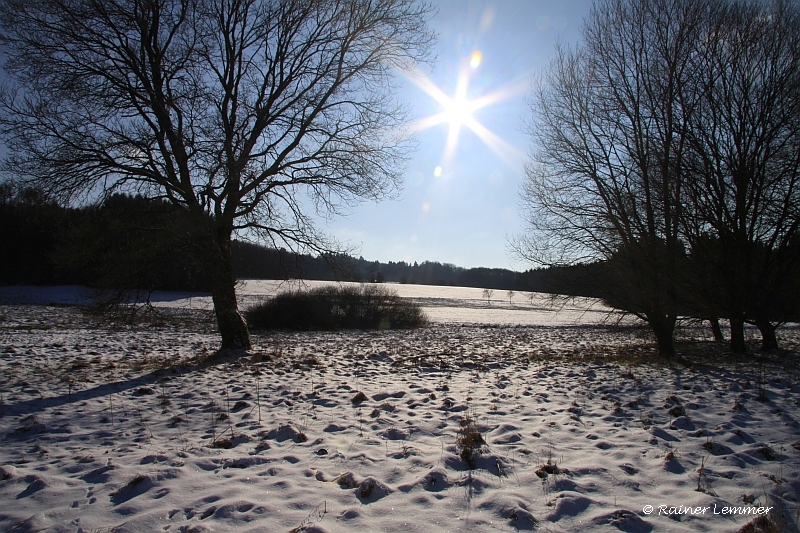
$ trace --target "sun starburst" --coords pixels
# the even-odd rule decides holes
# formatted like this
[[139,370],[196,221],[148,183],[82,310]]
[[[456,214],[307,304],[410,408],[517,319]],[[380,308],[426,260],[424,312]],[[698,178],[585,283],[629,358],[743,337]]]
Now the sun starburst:
[[507,162],[518,160],[521,155],[519,151],[500,137],[481,124],[473,115],[476,110],[489,106],[509,97],[518,94],[524,90],[524,86],[518,84],[472,100],[468,99],[467,94],[471,73],[481,64],[483,57],[479,51],[475,51],[460,69],[454,96],[448,96],[428,78],[423,76],[409,76],[408,79],[440,104],[442,111],[422,119],[414,125],[414,130],[419,131],[442,124],[449,124],[442,165],[447,167],[455,155],[461,127],[465,126],[475,134],[494,152]]

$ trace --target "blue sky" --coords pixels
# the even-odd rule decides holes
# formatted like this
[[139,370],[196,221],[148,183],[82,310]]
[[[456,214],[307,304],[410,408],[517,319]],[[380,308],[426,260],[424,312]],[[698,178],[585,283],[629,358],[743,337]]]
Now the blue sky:
[[[456,94],[460,71],[465,68],[469,73],[466,101],[500,93],[505,97],[470,114],[476,121],[503,141],[492,147],[462,123],[456,144],[448,158],[445,153],[451,123],[446,121],[418,131],[419,150],[413,154],[399,200],[362,204],[346,216],[322,223],[322,228],[339,239],[349,241],[365,259],[384,261],[439,261],[466,267],[500,267],[521,270],[529,266],[515,261],[508,253],[507,238],[522,229],[517,194],[524,175],[523,164],[531,145],[522,123],[530,116],[526,100],[533,76],[548,64],[558,40],[575,44],[584,17],[591,8],[591,0],[441,0],[434,3],[439,12],[431,22],[439,37],[436,51],[438,59],[425,78],[452,99]],[[414,117],[419,121],[443,112],[443,105],[417,86],[423,82],[404,80],[400,97],[410,105]],[[482,53],[481,64],[473,70],[468,64],[475,50]]]

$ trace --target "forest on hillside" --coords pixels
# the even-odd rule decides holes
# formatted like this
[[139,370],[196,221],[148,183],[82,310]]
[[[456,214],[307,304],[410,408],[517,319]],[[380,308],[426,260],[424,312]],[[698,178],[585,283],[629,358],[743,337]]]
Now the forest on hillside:
[[[192,232],[191,223],[183,213],[165,201],[148,199],[141,196],[113,195],[101,204],[79,208],[64,207],[47,200],[35,189],[16,190],[6,185],[0,191],[0,229],[4,250],[0,263],[0,284],[72,284],[121,289],[208,291],[210,284],[199,247],[195,247],[184,236]],[[452,264],[429,261],[409,263],[403,261],[386,263],[332,253],[313,256],[236,239],[233,243],[233,275],[238,279],[280,279],[297,278],[313,280],[402,283],[461,286],[520,291],[594,293],[590,287],[580,287],[572,269],[539,269],[521,272],[497,268],[463,268]]]

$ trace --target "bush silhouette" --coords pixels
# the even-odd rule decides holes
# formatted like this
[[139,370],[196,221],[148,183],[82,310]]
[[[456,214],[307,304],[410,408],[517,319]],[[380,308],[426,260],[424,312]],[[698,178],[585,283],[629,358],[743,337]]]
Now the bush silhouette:
[[372,285],[352,286],[341,286],[331,285],[304,291],[292,291],[279,293],[275,297],[252,308],[247,314],[248,323],[252,329],[309,330],[362,329],[404,329],[424,326],[427,320],[420,307],[415,303],[401,299],[395,291],[379,286]]

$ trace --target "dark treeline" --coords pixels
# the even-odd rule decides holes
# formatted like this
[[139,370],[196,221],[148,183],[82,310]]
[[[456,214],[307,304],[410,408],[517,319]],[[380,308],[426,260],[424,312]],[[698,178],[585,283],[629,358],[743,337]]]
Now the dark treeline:
[[362,257],[356,258],[346,255],[313,256],[297,254],[284,250],[277,250],[251,243],[236,241],[234,249],[234,273],[238,279],[273,279],[296,278],[319,280],[366,282],[379,283],[385,282],[394,283],[485,288],[501,290],[540,292],[578,296],[605,297],[610,295],[602,289],[608,282],[599,279],[608,273],[601,263],[566,267],[539,268],[521,272],[498,268],[463,268],[452,264],[427,261],[420,263],[367,261]]
[[113,195],[101,205],[82,208],[65,208],[47,200],[35,189],[17,189],[5,183],[0,188],[0,237],[4,251],[0,256],[0,284],[36,284],[40,285],[73,284],[125,290],[137,289],[206,290],[210,283],[190,239],[181,238],[195,233],[185,214],[163,201],[146,199],[140,196]]
[[[0,187],[0,234],[3,244],[3,253],[0,259],[0,284],[74,284],[121,289],[209,291],[210,283],[199,246],[193,248],[190,236],[194,229],[185,213],[164,201],[147,199],[141,196],[113,195],[99,205],[80,208],[66,208],[48,200],[35,189],[18,189],[6,184]],[[233,241],[233,273],[237,279],[275,279],[298,278],[315,280],[386,282],[462,286],[521,291],[528,290],[555,292],[575,285],[548,279],[546,269],[523,273],[497,268],[462,268],[454,265],[427,261],[419,263],[369,261],[340,254],[311,256],[240,241]]]
[[433,285],[475,287],[508,290],[532,290],[527,274],[499,268],[462,268],[452,264],[427,261],[420,263],[367,261],[363,257],[355,258],[345,255],[312,256],[295,254],[284,250],[276,250],[249,243],[237,242],[234,251],[234,272],[238,278],[277,279],[288,277],[308,279],[371,282],[377,283],[386,282]]

